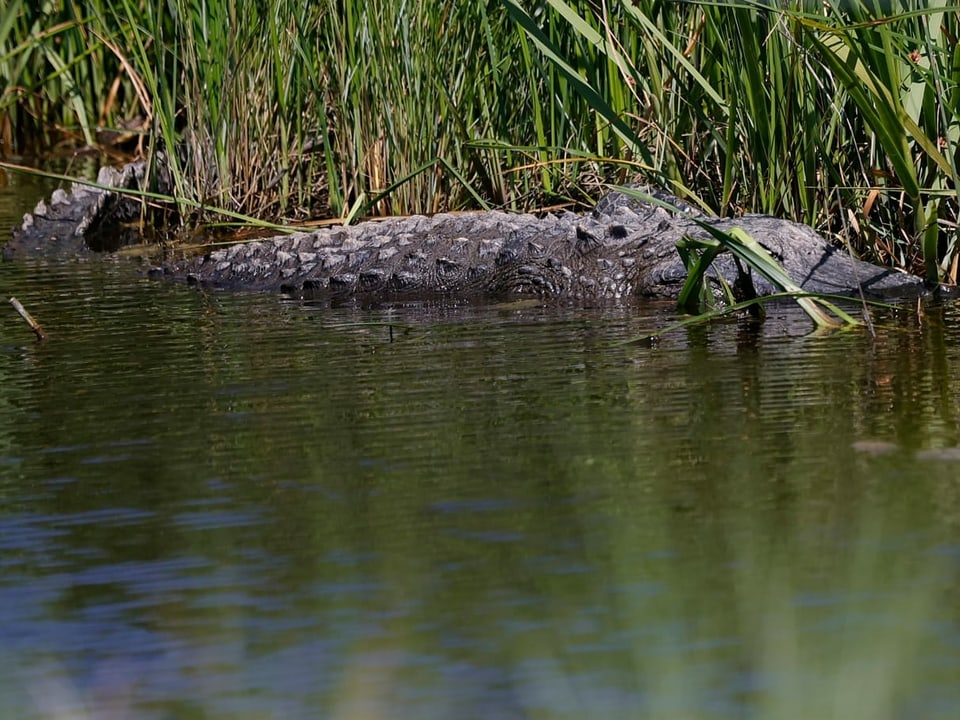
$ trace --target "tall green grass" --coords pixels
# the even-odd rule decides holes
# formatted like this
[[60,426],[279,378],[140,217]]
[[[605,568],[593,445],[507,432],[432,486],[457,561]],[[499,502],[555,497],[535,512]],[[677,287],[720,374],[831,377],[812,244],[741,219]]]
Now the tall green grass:
[[[94,0],[78,12],[56,3],[42,11],[18,1],[12,8],[13,30],[4,37],[0,59],[6,79],[0,113],[13,131],[8,148],[41,136],[51,127],[68,125],[69,113],[59,117],[67,91],[34,85],[24,94],[24,78],[55,77],[58,71],[46,65],[47,29],[57,27],[90,44],[87,56],[72,55],[67,76],[86,79],[103,67],[103,82],[74,83],[85,90],[73,126],[90,127],[141,114],[150,121],[150,149],[165,155],[176,195],[252,214],[298,218],[319,214],[428,212],[472,206],[531,207],[571,197],[586,199],[602,181],[627,181],[637,169],[654,172],[655,157],[643,146],[629,141],[633,95],[623,89],[616,66],[596,59],[595,48],[572,32],[564,21],[538,11],[542,32],[576,63],[584,78],[579,89],[544,56],[500,3],[460,3],[447,7],[421,1],[323,2],[313,4],[172,0],[166,4],[141,0]],[[111,106],[111,117],[93,113],[114,82],[122,89]],[[28,72],[14,60],[28,57],[37,65]],[[592,99],[582,97],[585,83],[600,89]],[[607,98],[605,116],[593,109],[599,97]]]
[[[762,212],[793,218],[851,238],[874,258],[956,281],[957,270],[957,183],[960,74],[960,11],[941,2],[864,3],[834,2],[810,11],[801,2],[785,7],[772,3],[662,3],[651,0],[586,8],[559,0],[546,0],[549,12],[595,48],[598,62],[614,63],[635,99],[632,143],[654,149],[659,171],[683,194],[695,195],[719,213]],[[529,36],[563,69],[564,51],[528,29]],[[505,0],[527,29],[533,24],[532,15],[513,0]],[[597,90],[607,98],[617,93],[589,86],[583,96]],[[605,115],[608,109],[598,103],[597,114]]]
[[78,130],[79,141],[93,144],[93,132],[99,119],[97,110],[110,111],[100,101],[106,98],[111,82],[111,67],[107,60],[104,46],[86,32],[82,18],[77,15],[75,6],[59,8],[52,2],[31,3],[24,0],[9,0],[0,16],[0,148],[6,154],[30,144],[50,145],[57,140],[58,129]]
[[420,212],[497,205],[521,209],[591,195],[603,181],[621,183],[639,176],[694,198],[717,213],[764,212],[799,220],[846,239],[872,259],[955,280],[957,275],[957,175],[960,116],[960,17],[944,0],[792,2],[571,2],[552,0],[440,4],[417,0],[291,2],[287,0],[84,0],[83,4],[48,1],[40,6],[13,0],[0,23],[0,139],[8,152],[36,139],[49,144],[55,129],[69,130],[80,143],[96,144],[98,130],[140,116],[150,132],[145,147],[164,159],[185,220],[203,219],[191,206],[219,207],[272,219]]

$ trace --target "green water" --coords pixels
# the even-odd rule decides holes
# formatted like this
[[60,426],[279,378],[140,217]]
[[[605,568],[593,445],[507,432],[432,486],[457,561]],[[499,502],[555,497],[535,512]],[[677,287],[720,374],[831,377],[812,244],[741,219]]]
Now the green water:
[[668,305],[592,310],[508,305],[329,309],[262,295],[208,294],[144,279],[127,263],[84,260],[64,265],[0,263],[0,295],[16,295],[47,329],[50,339],[39,345],[13,310],[0,311],[0,718],[93,718],[955,718],[960,707],[960,315],[954,306],[880,315],[876,340],[864,331],[812,339],[804,318],[790,308],[775,309],[762,330],[736,322],[669,335],[654,347],[619,343],[669,321]]

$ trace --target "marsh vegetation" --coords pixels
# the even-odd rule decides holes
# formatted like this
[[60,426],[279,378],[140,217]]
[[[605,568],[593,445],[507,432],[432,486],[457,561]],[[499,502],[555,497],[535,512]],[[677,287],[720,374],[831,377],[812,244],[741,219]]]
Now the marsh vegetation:
[[442,4],[422,0],[353,2],[87,0],[81,3],[11,1],[0,25],[0,138],[6,154],[66,144],[166,154],[186,222],[217,216],[194,205],[284,221],[495,206],[524,209],[587,201],[605,183],[644,178],[721,214],[763,212],[798,220],[847,241],[870,259],[953,281],[957,275],[957,174],[960,133],[960,11],[941,0],[790,2],[679,3],[540,0]]

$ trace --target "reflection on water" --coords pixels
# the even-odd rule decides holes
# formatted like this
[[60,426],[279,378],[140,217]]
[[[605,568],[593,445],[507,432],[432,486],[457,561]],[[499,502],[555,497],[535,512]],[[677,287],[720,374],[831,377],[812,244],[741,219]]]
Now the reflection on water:
[[791,309],[774,310],[761,333],[737,322],[683,331],[650,348],[620,343],[667,321],[669,307],[581,310],[508,305],[334,310],[252,295],[205,294],[144,280],[129,265],[88,260],[72,265],[0,264],[2,292],[19,297],[51,335],[40,345],[13,312],[0,313],[0,708],[3,717],[286,718],[809,718],[953,718],[960,700],[958,424],[960,317],[954,308],[882,317],[876,341],[860,331],[824,339],[804,337],[805,322]]

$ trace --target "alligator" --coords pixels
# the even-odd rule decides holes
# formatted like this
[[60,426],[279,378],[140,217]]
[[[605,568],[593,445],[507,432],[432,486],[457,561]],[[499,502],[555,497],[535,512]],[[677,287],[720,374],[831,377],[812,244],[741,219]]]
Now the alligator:
[[[871,297],[914,297],[927,291],[921,277],[863,262],[834,247],[808,226],[768,216],[750,215],[727,219],[712,219],[674,197],[648,189],[653,202],[615,191],[601,199],[592,211],[580,214],[567,211],[539,215],[492,211],[465,212],[373,220],[229,245],[196,257],[165,262],[149,268],[148,275],[205,287],[281,292],[308,299],[375,301],[419,297],[548,297],[574,302],[621,301],[630,297],[677,298],[688,274],[676,245],[685,238],[709,239],[704,223],[726,232],[739,227],[759,242],[804,291],[850,295],[862,292]],[[74,187],[72,193],[59,193],[28,216],[3,251],[6,258],[35,254],[61,254],[65,236],[70,251],[93,232],[102,238],[129,212],[117,193],[105,188]],[[710,275],[732,285],[742,280],[742,271],[730,254],[721,254],[714,262]],[[144,173],[128,168],[101,179],[101,185],[135,186]],[[757,295],[771,294],[779,290],[760,276],[752,280]]]

